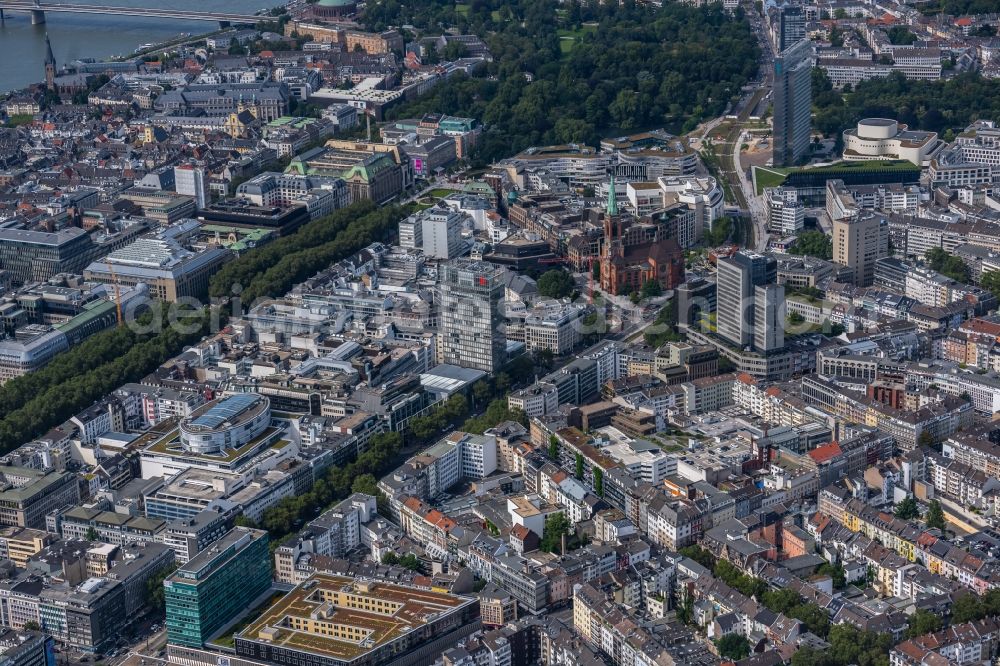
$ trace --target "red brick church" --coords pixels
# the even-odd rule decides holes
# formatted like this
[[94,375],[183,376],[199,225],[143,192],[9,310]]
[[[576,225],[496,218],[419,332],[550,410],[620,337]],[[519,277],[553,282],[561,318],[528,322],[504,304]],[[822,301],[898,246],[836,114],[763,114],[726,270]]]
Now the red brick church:
[[675,239],[663,237],[664,225],[639,223],[631,215],[622,215],[618,209],[614,178],[612,177],[609,192],[607,209],[603,216],[604,235],[601,243],[600,264],[600,278],[602,291],[616,295],[625,295],[641,290],[646,282],[652,280],[658,282],[663,290],[673,289],[684,282],[684,259],[682,250]]

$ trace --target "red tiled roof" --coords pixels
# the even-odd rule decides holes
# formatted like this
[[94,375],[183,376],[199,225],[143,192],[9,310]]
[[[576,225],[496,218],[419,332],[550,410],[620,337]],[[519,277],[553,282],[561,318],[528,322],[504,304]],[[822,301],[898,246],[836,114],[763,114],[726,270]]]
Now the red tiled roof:
[[917,539],[917,544],[921,546],[928,547],[934,544],[939,539],[931,534],[926,532],[922,532]]
[[960,330],[1000,337],[1000,324],[978,318],[974,318],[962,323]]
[[835,441],[817,448],[809,452],[808,455],[817,463],[822,463],[831,460],[837,456],[842,455],[842,451],[838,443]]

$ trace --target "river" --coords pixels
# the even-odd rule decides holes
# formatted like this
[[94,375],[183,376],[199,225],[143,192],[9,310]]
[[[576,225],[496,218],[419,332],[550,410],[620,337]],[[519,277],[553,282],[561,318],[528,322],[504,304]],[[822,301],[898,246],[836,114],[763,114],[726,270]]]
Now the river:
[[[84,58],[100,59],[116,55],[129,55],[142,44],[165,41],[186,32],[197,34],[217,29],[219,24],[202,21],[184,21],[123,16],[75,14],[50,12],[46,14],[47,24],[32,26],[29,14],[22,12],[5,12],[6,20],[0,27],[0,92],[16,89],[44,80],[45,34],[49,34],[57,64],[60,68],[72,60]],[[252,13],[258,9],[282,4],[281,0],[171,0],[166,3],[161,0],[71,0],[75,4],[108,4],[137,7],[157,7],[168,6],[174,9]]]

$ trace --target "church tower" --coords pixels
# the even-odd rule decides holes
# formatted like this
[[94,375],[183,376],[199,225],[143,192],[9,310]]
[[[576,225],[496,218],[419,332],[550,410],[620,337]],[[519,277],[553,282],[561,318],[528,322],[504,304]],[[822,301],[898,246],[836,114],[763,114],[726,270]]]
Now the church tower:
[[610,216],[618,216],[617,196],[616,185],[614,173],[611,173],[607,207],[607,214]]
[[49,38],[48,34],[46,32],[46,56],[44,61],[46,86],[48,90],[55,90],[55,85],[54,81],[56,72],[56,63]]
[[622,217],[618,207],[615,175],[612,171],[610,181],[606,209],[603,215],[603,224],[604,236],[602,242],[600,256],[600,281],[602,289],[611,293],[617,293],[617,273],[616,266],[624,255],[624,249],[622,235]]
[[610,242],[612,239],[617,237],[616,231],[615,226],[620,225],[619,212],[617,201],[616,183],[614,173],[611,174],[606,210],[603,218],[604,226],[605,242]]

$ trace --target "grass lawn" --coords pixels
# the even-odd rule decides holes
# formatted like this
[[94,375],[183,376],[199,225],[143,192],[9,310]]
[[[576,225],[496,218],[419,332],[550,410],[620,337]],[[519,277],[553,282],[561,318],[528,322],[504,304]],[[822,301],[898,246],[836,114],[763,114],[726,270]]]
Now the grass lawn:
[[430,191],[427,196],[438,198],[443,198],[452,194],[456,192],[454,190],[441,188],[437,188]]
[[22,114],[18,115],[13,115],[8,118],[7,125],[10,127],[15,127],[28,124],[32,122],[34,117],[32,114]]
[[760,195],[764,188],[780,186],[785,179],[787,174],[771,170],[764,167],[757,167],[754,169],[756,176],[755,180],[757,187],[756,194]]
[[565,55],[571,52],[577,40],[582,40],[586,33],[595,32],[598,26],[595,24],[582,24],[580,28],[575,30],[560,29],[556,32],[560,38],[560,49],[562,54]]
[[470,6],[465,4],[455,4],[455,11],[463,16],[467,16],[470,10]]
[[563,28],[558,30],[557,33],[560,38],[582,39],[585,34],[595,32],[597,28],[597,24],[582,24],[579,29],[574,30],[570,30]]

